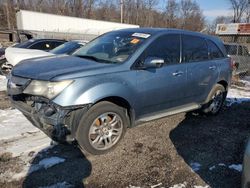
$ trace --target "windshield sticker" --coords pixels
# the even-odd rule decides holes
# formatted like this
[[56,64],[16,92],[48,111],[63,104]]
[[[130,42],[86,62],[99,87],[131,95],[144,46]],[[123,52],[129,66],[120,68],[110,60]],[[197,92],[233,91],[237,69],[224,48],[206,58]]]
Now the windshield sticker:
[[142,33],[133,33],[132,36],[135,37],[145,38],[145,39],[151,36],[150,34]]
[[140,42],[140,40],[136,38],[133,39],[129,42],[132,44],[136,44]]

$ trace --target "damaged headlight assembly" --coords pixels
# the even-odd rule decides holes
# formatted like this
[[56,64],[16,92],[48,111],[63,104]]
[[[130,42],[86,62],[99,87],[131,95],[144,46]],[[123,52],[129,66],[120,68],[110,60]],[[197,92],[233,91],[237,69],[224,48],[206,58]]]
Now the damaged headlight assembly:
[[55,82],[43,81],[36,80],[32,80],[30,84],[26,87],[23,93],[33,95],[41,96],[45,97],[49,99],[51,99],[55,97],[59,94],[74,81],[72,80],[68,80]]

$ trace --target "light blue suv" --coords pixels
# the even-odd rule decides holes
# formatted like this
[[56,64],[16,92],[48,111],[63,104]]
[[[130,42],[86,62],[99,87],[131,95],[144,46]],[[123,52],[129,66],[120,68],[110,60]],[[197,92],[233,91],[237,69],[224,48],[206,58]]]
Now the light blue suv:
[[76,140],[82,150],[92,154],[103,154],[116,146],[123,136],[126,129],[142,123],[178,113],[199,109],[208,114],[217,114],[222,106],[230,83],[232,71],[230,58],[227,57],[224,45],[218,38],[198,33],[180,30],[168,29],[139,28],[115,31],[107,33],[97,38],[70,56],[61,55],[27,60],[15,66],[8,80],[8,92],[14,106],[18,109],[37,127],[43,131],[54,140],[62,142]]

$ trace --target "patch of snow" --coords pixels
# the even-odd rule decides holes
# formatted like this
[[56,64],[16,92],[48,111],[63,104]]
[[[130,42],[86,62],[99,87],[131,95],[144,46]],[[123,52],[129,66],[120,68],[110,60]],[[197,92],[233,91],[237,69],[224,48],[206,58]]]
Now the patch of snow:
[[233,165],[229,165],[228,168],[236,170],[236,171],[241,172],[242,170],[242,164],[236,164],[238,165],[234,164],[231,164]]
[[219,163],[218,166],[225,166],[223,167],[227,166],[223,163]]
[[199,171],[202,165],[200,163],[196,162],[191,162],[190,165],[192,169],[194,172]]
[[51,167],[57,164],[64,162],[65,160],[64,158],[54,157],[49,157],[51,158],[46,158],[40,161],[38,165],[41,166],[46,169]]
[[163,183],[159,183],[155,185],[150,186],[152,187],[150,188],[155,188],[161,186],[162,184]]
[[48,137],[41,131],[30,123],[23,115],[20,111],[16,110],[6,109],[8,110],[0,110],[0,142],[2,142],[5,144],[0,144],[0,153],[4,152],[8,152],[12,153],[13,158],[14,157],[22,155],[24,153],[28,153],[32,151],[37,152],[42,150],[50,145],[50,138]]
[[207,185],[205,186],[194,186],[194,188],[209,188],[209,186]]
[[223,163],[219,163],[218,165],[214,165],[210,167],[209,168],[210,171],[214,170],[216,167],[216,166],[225,167],[227,166]]
[[176,184],[168,188],[186,188],[187,184],[187,182],[183,182],[185,183]]
[[66,162],[65,161],[65,159],[64,158],[54,157],[49,157],[51,158],[46,158],[42,160],[37,164],[32,164],[29,169],[28,174],[30,174],[41,169],[47,169],[60,163]]
[[209,168],[210,172],[211,171],[215,169],[217,167],[214,165],[210,167]]
[[24,133],[28,132],[28,133],[32,132],[36,132],[39,130],[31,124],[23,115],[21,112],[15,109],[14,110],[8,109],[6,110],[0,110],[0,130],[1,128],[0,135],[0,140],[12,139],[15,138],[22,137]]
[[127,188],[141,188],[138,186],[128,185],[130,186]]
[[7,88],[7,78],[4,76],[0,75],[0,91],[5,91]]
[[240,82],[244,83],[244,87],[236,86],[233,87],[235,88],[230,88],[228,92],[226,102],[227,100],[227,106],[231,106],[231,105],[236,103],[237,104],[241,104],[239,103],[250,101],[250,76],[246,76],[248,77],[244,77]]
[[49,186],[44,186],[38,188],[73,188],[74,186],[64,181],[64,182],[57,183]]

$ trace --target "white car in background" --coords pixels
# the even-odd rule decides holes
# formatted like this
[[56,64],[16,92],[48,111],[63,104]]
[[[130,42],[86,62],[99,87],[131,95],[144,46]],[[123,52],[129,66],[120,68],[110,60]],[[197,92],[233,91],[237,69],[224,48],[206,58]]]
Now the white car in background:
[[73,40],[75,41],[70,41],[63,44],[47,52],[42,50],[30,49],[21,48],[9,47],[5,50],[5,53],[6,63],[2,65],[1,70],[2,74],[6,75],[11,71],[13,67],[23,60],[34,58],[57,55],[61,54],[70,55],[83,46],[87,43],[87,41]]

